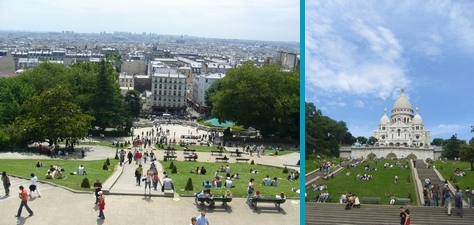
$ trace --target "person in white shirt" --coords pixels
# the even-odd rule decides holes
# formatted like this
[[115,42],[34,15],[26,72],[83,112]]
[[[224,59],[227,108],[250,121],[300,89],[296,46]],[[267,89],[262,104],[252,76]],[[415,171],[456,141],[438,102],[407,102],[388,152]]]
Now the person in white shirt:
[[172,180],[167,176],[169,175],[165,175],[164,180],[163,178],[163,183],[162,190],[164,193],[164,190],[173,190],[174,192],[174,186]]
[[229,178],[227,178],[225,184],[226,188],[233,188],[234,186],[233,185],[233,181]]
[[36,191],[38,195],[38,197],[41,197],[41,194],[38,188],[38,178],[33,174],[35,173],[31,173],[31,184],[29,188],[30,190],[29,196],[32,197],[32,192]]
[[87,174],[85,169],[83,165],[80,165],[78,168],[78,175],[86,175]]

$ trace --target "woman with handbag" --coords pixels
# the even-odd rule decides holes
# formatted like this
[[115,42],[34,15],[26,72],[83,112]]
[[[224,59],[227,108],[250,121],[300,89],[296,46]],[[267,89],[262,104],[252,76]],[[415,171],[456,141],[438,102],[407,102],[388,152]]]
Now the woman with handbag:
[[3,171],[2,174],[2,180],[5,191],[5,192],[7,196],[10,195],[10,192],[9,188],[11,185],[11,183],[9,177],[5,171]]
[[254,178],[251,178],[249,182],[248,188],[247,191],[248,194],[246,203],[251,203],[252,194],[254,190]]

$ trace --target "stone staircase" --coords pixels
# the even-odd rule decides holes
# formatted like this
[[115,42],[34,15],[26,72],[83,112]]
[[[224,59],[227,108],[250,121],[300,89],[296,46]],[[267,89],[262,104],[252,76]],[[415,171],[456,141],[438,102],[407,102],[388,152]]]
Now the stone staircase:
[[[400,205],[387,205],[365,204],[358,208],[349,210],[345,210],[345,204],[306,202],[306,225],[319,224],[336,224],[340,225],[357,224],[388,224],[392,225],[400,224],[399,219],[399,209]],[[461,225],[470,225],[474,224],[474,209],[463,208],[463,212],[464,214],[462,218],[456,215],[456,209],[452,207],[451,216],[447,216],[447,209],[443,207],[405,206],[403,207],[410,209],[411,220],[411,224],[416,225],[448,225],[452,224]]]
[[[442,188],[444,184],[444,180],[441,180],[436,173],[432,168],[426,168],[426,164],[422,161],[424,160],[417,159],[419,160],[416,160],[416,168],[415,168],[418,174],[418,176],[421,181],[421,183],[423,186],[424,188],[426,178],[430,179],[431,183],[434,184],[440,184],[438,185]],[[433,200],[431,200],[431,205],[433,205]],[[441,200],[440,199],[439,204],[441,204]],[[423,200],[422,203],[423,205]]]

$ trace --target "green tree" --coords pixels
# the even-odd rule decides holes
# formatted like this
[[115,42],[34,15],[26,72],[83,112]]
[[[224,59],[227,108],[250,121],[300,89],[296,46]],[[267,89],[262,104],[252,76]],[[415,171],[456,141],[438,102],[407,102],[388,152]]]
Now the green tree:
[[378,139],[372,136],[370,136],[367,143],[371,145],[374,145],[378,140]]
[[471,166],[471,171],[474,171],[474,138],[471,138],[470,142],[469,140],[469,144],[463,144],[461,147],[461,149],[459,155],[461,160],[466,162],[470,162]]
[[452,135],[452,136],[450,139],[446,140],[446,144],[443,145],[443,148],[442,157],[445,157],[449,159],[454,159],[455,157],[459,157],[459,155],[460,149],[462,144],[465,143],[464,141],[457,139],[457,135]]
[[138,117],[142,108],[142,105],[139,92],[135,90],[130,90],[126,92],[125,97],[125,101],[127,110],[131,116],[136,117]]
[[216,80],[205,92],[205,102],[208,107],[212,108],[212,103],[211,98],[222,89],[222,85],[221,80]]
[[32,141],[42,141],[48,138],[50,145],[59,139],[68,139],[75,140],[87,136],[88,130],[94,118],[92,116],[82,113],[80,107],[71,102],[72,96],[65,86],[59,86],[55,88],[46,90],[42,94],[33,97],[29,99],[22,105],[22,109],[25,113],[15,119],[14,125],[18,130],[25,140]]
[[360,142],[358,143],[362,145],[367,143],[368,139],[362,136],[358,136],[360,137],[357,137],[357,141]]
[[253,127],[259,130],[263,137],[268,137],[272,136],[277,137],[298,139],[299,135],[299,71],[287,72],[282,71],[280,67],[273,65],[266,65],[260,68],[249,63],[245,63],[237,68],[230,69],[221,81],[222,88],[216,93],[209,98],[212,103],[212,115],[216,117],[221,121],[229,120],[245,127]]
[[432,142],[430,143],[432,147],[433,146],[442,146],[446,144],[447,140],[445,140],[441,138],[434,138]]
[[123,98],[120,92],[120,89],[117,82],[118,74],[113,69],[111,64],[103,59],[100,60],[98,67],[98,74],[96,80],[96,84],[93,97],[93,103],[90,113],[96,118],[92,125],[97,126],[103,130],[108,127],[121,127],[126,121],[126,117],[124,109]]
[[322,112],[315,107],[313,103],[306,103],[306,116],[305,120],[306,126],[306,154],[307,156],[313,153],[326,155],[329,156],[339,156],[339,145],[342,141],[347,135],[348,131],[345,122],[341,121],[336,121],[326,116],[323,116]]

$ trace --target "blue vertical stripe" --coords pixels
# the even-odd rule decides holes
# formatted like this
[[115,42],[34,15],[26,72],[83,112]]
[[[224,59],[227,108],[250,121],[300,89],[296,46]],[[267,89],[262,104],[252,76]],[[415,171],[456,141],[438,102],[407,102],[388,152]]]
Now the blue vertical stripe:
[[305,159],[305,98],[305,0],[300,0],[300,225],[305,224]]

